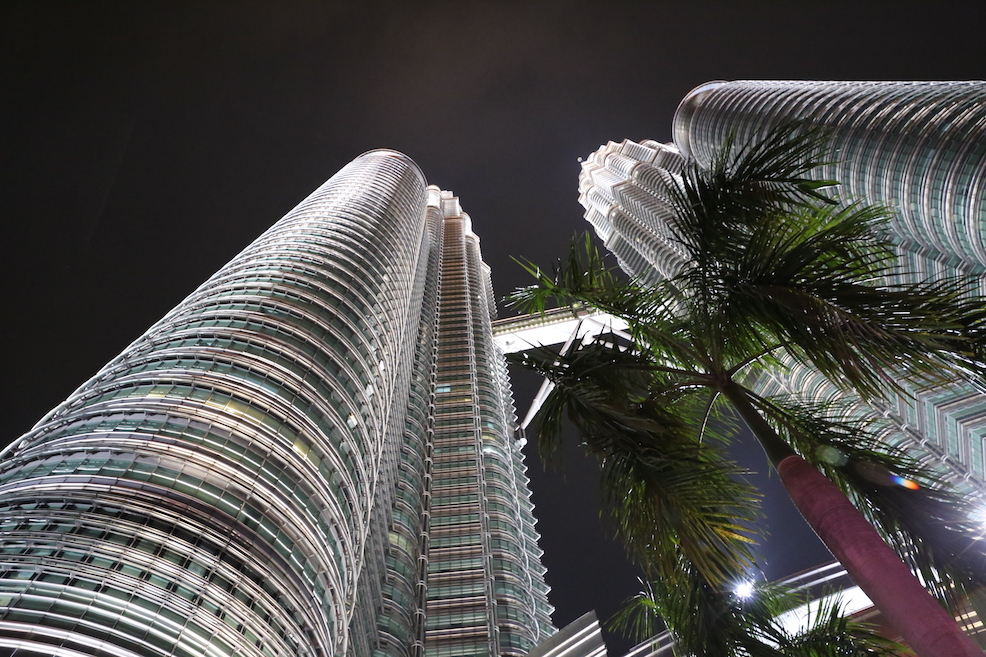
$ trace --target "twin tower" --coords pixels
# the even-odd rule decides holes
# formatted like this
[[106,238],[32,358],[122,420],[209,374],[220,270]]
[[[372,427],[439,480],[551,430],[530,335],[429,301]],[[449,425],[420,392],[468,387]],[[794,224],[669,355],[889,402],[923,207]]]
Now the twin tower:
[[[478,241],[455,196],[428,184],[420,169],[405,155],[381,149],[358,157],[273,226],[5,451],[0,480],[0,655],[37,656],[437,657],[524,656],[554,632],[504,360],[493,341],[494,298]],[[930,272],[986,270],[986,84],[822,83],[715,83],[697,88],[682,104],[675,123],[676,148],[652,142],[609,144],[587,161],[580,184],[588,218],[628,269],[646,277],[674,266],[673,246],[661,239],[661,202],[646,188],[650,168],[673,173],[685,154],[703,161],[728,134],[751,140],[776,121],[798,118],[834,126],[841,168],[827,175],[845,182],[853,194],[898,210],[900,254]],[[896,441],[912,441],[963,484],[982,491],[986,398],[967,385],[920,393],[926,405],[881,409],[900,418]]]
[[8,449],[0,470],[0,654],[93,656],[266,657],[523,655],[553,631],[523,462],[503,358],[494,347],[491,324],[495,300],[477,239],[455,196],[428,184],[419,168],[403,154],[381,149],[358,157],[268,230]]
[[[645,279],[673,275],[682,264],[681,255],[664,224],[670,207],[663,197],[662,177],[677,175],[688,159],[708,166],[731,138],[740,147],[761,141],[775,128],[798,121],[821,130],[827,141],[829,163],[810,174],[818,179],[839,181],[841,198],[886,207],[892,211],[888,236],[901,266],[901,276],[913,282],[957,275],[979,279],[979,294],[986,294],[986,82],[853,82],[737,81],[707,83],[691,91],[678,107],[673,126],[674,144],[660,144],[654,141],[609,143],[586,160],[580,180],[580,199],[586,210],[586,218],[626,270]],[[934,469],[964,493],[986,497],[986,381],[955,380],[951,384],[913,387],[884,404],[866,404],[847,397],[812,369],[788,361],[786,370],[769,373],[757,383],[760,394],[791,394],[847,402],[847,412],[863,420],[882,419],[883,439]]]

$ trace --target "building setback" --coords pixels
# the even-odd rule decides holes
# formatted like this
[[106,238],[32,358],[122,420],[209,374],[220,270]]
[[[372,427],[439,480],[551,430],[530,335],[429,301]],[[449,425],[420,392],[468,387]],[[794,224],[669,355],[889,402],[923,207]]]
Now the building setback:
[[18,655],[236,657],[522,655],[553,632],[524,467],[503,359],[493,344],[490,322],[494,307],[488,269],[481,259],[479,242],[454,196],[428,184],[419,168],[404,155],[382,149],[359,156],[273,226],[5,451],[0,475],[0,652]]
[[[586,159],[580,179],[580,197],[587,219],[627,271],[645,279],[673,275],[682,262],[663,219],[670,210],[663,198],[663,180],[676,175],[689,158],[707,166],[732,135],[739,147],[762,139],[776,126],[795,121],[823,128],[835,155],[832,163],[815,171],[813,175],[842,182],[840,195],[866,203],[886,205],[893,213],[890,235],[904,271],[913,281],[955,274],[977,277],[986,289],[986,83],[810,82],[708,82],[689,93],[679,107],[673,123],[674,145],[650,141],[610,143]],[[886,419],[882,438],[939,471],[961,490],[978,495],[986,494],[986,394],[971,383],[957,380],[948,385],[916,387],[884,404],[869,407],[840,393],[815,371],[792,362],[786,372],[770,372],[757,383],[762,394],[804,394],[817,399],[842,399],[856,417]]]

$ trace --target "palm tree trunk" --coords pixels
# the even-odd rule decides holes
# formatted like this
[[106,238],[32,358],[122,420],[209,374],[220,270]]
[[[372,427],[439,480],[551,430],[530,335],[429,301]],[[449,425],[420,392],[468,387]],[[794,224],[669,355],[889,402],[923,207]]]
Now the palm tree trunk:
[[742,390],[735,386],[728,386],[722,392],[762,444],[796,507],[824,544],[844,567],[850,576],[919,657],[983,657],[983,651],[961,630],[953,617],[942,608],[899,557],[838,487],[790,448],[757,411]]

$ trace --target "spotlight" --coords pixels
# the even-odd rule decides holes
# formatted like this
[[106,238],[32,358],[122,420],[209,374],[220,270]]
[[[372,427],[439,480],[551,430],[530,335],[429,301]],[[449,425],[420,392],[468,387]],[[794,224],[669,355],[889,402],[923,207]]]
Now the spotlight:
[[735,585],[733,592],[739,598],[745,600],[751,598],[754,593],[754,583],[751,581],[743,581]]

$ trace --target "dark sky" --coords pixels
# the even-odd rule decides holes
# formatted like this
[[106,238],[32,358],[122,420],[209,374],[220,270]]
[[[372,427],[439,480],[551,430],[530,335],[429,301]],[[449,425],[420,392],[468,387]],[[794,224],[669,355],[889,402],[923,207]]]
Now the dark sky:
[[[60,2],[5,0],[0,7],[0,193],[4,366],[1,439],[4,443],[30,426],[261,232],[352,158],[371,148],[399,149],[418,161],[431,182],[457,193],[472,218],[501,295],[527,280],[510,255],[547,263],[563,253],[571,235],[585,226],[577,200],[578,160],[610,139],[669,139],[673,110],[686,91],[707,80],[749,78],[844,79],[970,79],[984,76],[986,2],[968,2],[723,2],[673,0],[646,2],[369,2],[352,4],[310,1]],[[531,457],[533,485],[558,625],[595,606],[604,617],[636,590],[635,575],[609,538],[593,504],[592,468],[575,454],[566,459],[567,474],[547,472]],[[825,555],[792,530],[797,518],[774,489],[766,497],[775,540],[765,551],[768,575],[779,576],[816,564]],[[764,470],[753,448],[749,467]]]

